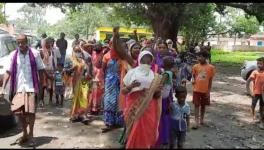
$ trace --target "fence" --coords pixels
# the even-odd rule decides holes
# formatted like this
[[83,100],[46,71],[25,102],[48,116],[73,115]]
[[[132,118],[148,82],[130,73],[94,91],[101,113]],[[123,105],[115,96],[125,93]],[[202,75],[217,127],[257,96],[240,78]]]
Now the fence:
[[243,45],[227,46],[229,45],[212,45],[212,48],[215,49],[220,49],[226,51],[246,51],[244,52],[253,51],[263,51],[264,53],[264,47],[255,46]]

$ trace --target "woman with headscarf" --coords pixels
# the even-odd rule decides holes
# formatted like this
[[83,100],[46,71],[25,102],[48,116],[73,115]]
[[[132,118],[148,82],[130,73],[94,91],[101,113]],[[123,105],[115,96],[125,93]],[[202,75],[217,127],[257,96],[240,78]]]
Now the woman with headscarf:
[[[124,79],[124,77],[130,69],[135,68],[137,65],[138,67],[138,58],[140,51],[141,46],[140,45],[139,43],[131,43],[129,46],[129,51],[128,55],[130,55],[133,60],[133,66],[132,66],[125,60],[120,60],[120,88],[121,90],[124,86],[123,77]],[[125,107],[125,95],[121,92],[119,96],[119,109],[122,111],[124,111]]]
[[87,67],[88,67],[83,58],[84,56],[79,46],[75,46],[73,50],[73,53],[71,58],[72,64],[72,68],[66,71],[72,71],[73,73],[72,83],[73,87],[73,103],[70,115],[70,121],[74,122],[77,121],[81,121],[86,124],[87,124],[89,120],[87,117],[88,110],[89,106],[88,98],[89,90],[89,83],[87,79]]
[[154,58],[151,52],[147,51],[142,51],[139,56],[138,60],[139,64],[136,68],[129,70],[123,80],[124,82],[124,88],[122,89],[122,93],[126,94],[126,109],[124,115],[126,126],[126,131],[124,136],[124,140],[126,144],[126,148],[150,148],[154,146],[158,136],[158,127],[161,110],[161,106],[160,91],[162,83],[162,77],[151,70],[151,63]]

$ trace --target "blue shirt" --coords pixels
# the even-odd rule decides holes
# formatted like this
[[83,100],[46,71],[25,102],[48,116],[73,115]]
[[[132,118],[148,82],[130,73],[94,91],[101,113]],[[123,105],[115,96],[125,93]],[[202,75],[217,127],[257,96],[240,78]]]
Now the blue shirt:
[[171,102],[172,110],[171,116],[172,122],[172,128],[173,128],[178,131],[186,131],[187,128],[187,124],[186,119],[188,115],[189,117],[190,113],[190,107],[186,101],[184,105],[185,106],[181,106],[177,103],[179,102],[173,102],[172,104]]
[[61,86],[63,86],[63,82],[62,75],[59,71],[56,71],[55,74],[55,85],[56,87]]

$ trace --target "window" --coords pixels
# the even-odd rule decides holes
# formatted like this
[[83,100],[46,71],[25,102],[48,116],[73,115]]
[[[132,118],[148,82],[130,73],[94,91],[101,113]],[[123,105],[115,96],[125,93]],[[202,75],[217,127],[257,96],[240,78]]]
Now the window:
[[257,44],[257,46],[263,46],[263,42],[262,41],[258,41]]
[[7,38],[7,40],[6,38],[4,42],[8,51],[8,53],[9,53],[16,49],[17,45],[15,40],[11,38]]

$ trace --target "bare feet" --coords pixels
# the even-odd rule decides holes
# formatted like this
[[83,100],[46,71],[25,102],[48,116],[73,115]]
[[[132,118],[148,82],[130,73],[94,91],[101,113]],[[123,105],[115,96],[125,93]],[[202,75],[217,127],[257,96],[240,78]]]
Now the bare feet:
[[15,142],[10,144],[11,145],[21,144],[19,145],[26,143],[28,141],[28,137],[27,136],[23,136],[17,139],[16,140]]

